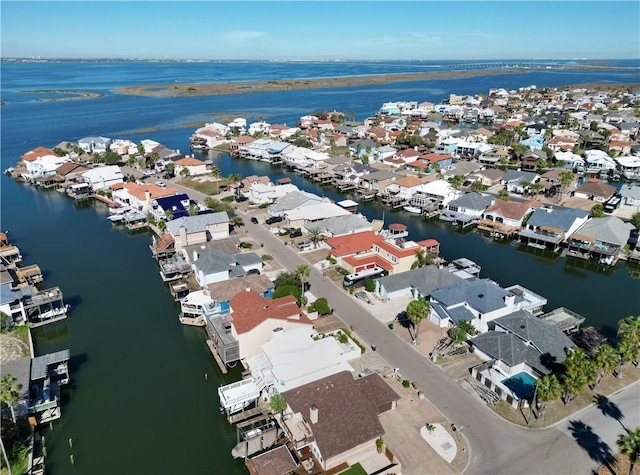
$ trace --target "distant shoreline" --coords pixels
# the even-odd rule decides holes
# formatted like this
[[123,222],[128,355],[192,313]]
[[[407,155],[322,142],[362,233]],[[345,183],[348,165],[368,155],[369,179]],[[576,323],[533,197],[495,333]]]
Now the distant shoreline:
[[[404,82],[437,79],[458,79],[479,76],[488,76],[541,71],[538,69],[511,69],[507,70],[456,71],[417,73],[408,73],[319,78],[299,79],[287,79],[252,81],[233,81],[214,83],[173,84],[163,84],[117,87],[114,92],[120,94],[161,97],[187,97],[221,95],[230,95],[252,93],[278,92],[299,90],[352,87],[358,86],[387,84],[397,82]],[[633,84],[627,85],[617,84],[616,87],[632,87],[640,89],[640,84]],[[588,83],[606,86],[610,83]]]
[[100,93],[96,93],[87,91],[71,90],[62,90],[59,89],[55,90],[25,90],[20,92],[27,93],[38,93],[61,94],[72,94],[72,97],[48,98],[36,99],[37,102],[55,102],[68,101],[79,100],[94,99],[104,97],[104,94]]

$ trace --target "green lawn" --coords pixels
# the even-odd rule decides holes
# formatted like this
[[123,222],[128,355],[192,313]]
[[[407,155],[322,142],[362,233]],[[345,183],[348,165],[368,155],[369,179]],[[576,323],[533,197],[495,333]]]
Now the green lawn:
[[361,463],[355,463],[357,464],[351,466],[350,468],[345,471],[341,472],[341,475],[367,475],[367,473],[364,469],[360,464]]

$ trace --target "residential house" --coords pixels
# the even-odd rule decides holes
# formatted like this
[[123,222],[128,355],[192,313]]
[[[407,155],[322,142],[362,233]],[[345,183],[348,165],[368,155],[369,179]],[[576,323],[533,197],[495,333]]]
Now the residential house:
[[549,207],[541,207],[535,209],[527,221],[524,228],[518,233],[522,240],[532,246],[545,248],[549,246],[555,251],[559,250],[561,244],[565,241],[566,237],[572,234],[589,220],[590,214],[583,210],[575,208],[562,208],[558,209]]
[[523,194],[529,186],[540,180],[540,175],[536,173],[532,172],[513,170],[506,171],[501,180],[501,184],[505,186],[508,191],[519,194]]
[[478,181],[484,186],[490,187],[500,183],[500,181],[504,175],[505,171],[495,168],[490,168],[486,169],[482,169],[472,173],[467,176],[467,179],[473,182]]
[[219,251],[209,251],[199,252],[194,250],[192,257],[192,265],[194,269],[195,278],[200,287],[204,288],[211,284],[227,280],[246,275],[250,271],[262,271],[263,266],[263,262],[260,256],[253,252],[229,255]]
[[404,168],[408,164],[415,162],[420,156],[420,152],[415,149],[411,148],[406,149],[398,150],[393,156],[382,159],[382,162],[390,166]]
[[349,213],[350,214],[323,219],[319,221],[316,221],[306,226],[306,230],[310,232],[310,228],[318,228],[323,236],[330,237],[334,237],[368,231],[373,231],[373,224],[363,217]]
[[295,297],[291,295],[275,299],[264,297],[256,292],[244,290],[235,295],[230,302],[230,308],[233,327],[232,332],[239,343],[240,351],[240,359],[246,359],[259,353],[263,345],[270,340],[275,330],[280,329],[285,331],[300,327],[304,327],[313,330],[313,323],[297,305]]
[[615,160],[617,162],[619,171],[626,179],[631,180],[636,180],[640,179],[640,156],[634,156],[626,155],[624,156],[616,157]]
[[257,183],[252,183],[248,189],[242,188],[241,194],[249,199],[250,202],[257,204],[267,204],[276,202],[281,198],[288,195],[288,194],[298,192],[299,190],[297,186],[293,184],[274,185],[271,181],[269,184]]
[[417,161],[412,162],[407,164],[407,169],[415,169],[416,166],[420,164],[426,164],[429,172],[434,173],[438,171],[446,170],[450,168],[453,164],[453,156],[446,154],[428,153],[420,155]]
[[241,135],[234,138],[229,145],[229,153],[232,155],[238,155],[240,148],[244,147],[256,140],[255,138],[248,135]]
[[193,157],[185,157],[175,161],[174,164],[175,166],[174,173],[179,176],[195,176],[208,174],[210,170],[204,162]]
[[634,184],[623,184],[620,188],[619,193],[622,200],[622,206],[630,207],[634,211],[640,211],[640,185]]
[[272,216],[284,216],[285,213],[296,209],[300,209],[319,204],[325,202],[325,200],[319,196],[309,192],[297,190],[291,191],[280,196],[276,199],[274,203],[267,208],[268,213]]
[[167,223],[167,230],[173,237],[175,241],[175,250],[179,251],[186,246],[229,237],[229,226],[230,220],[226,212],[219,212],[194,216],[187,216],[172,220]]
[[452,201],[463,195],[460,191],[452,187],[450,183],[445,180],[437,180],[431,182],[425,183],[416,187],[411,202],[411,206],[423,207],[429,205],[447,206]]
[[241,157],[274,163],[280,161],[282,156],[289,147],[293,147],[292,145],[286,142],[277,141],[269,139],[259,139],[238,146],[238,153]]
[[619,254],[627,243],[635,226],[629,222],[626,222],[615,216],[608,216],[600,218],[593,218],[587,222],[575,232],[568,237],[567,242],[568,246],[567,255],[574,257],[585,259],[593,259],[608,265],[614,265],[617,261]]
[[50,176],[55,174],[57,168],[66,163],[71,161],[68,156],[59,157],[52,151],[43,147],[38,147],[26,153],[21,157],[27,171],[23,175],[26,179],[31,180],[42,177]]
[[428,298],[431,292],[441,287],[450,285],[463,279],[459,276],[447,270],[441,269],[435,266],[429,265],[424,267],[420,267],[403,272],[379,278],[375,280],[376,284],[375,293],[384,300],[387,301],[410,295],[415,299],[422,297]]
[[75,162],[71,161],[64,163],[55,169],[55,175],[59,176],[64,180],[71,181],[75,181],[80,178],[83,173],[89,170],[88,168],[80,164]]
[[[179,190],[175,187],[171,186],[163,188],[156,185],[147,183],[140,185],[134,182],[127,182],[120,188],[112,192],[113,200],[125,206],[129,206],[137,211],[152,212],[152,208],[155,200],[175,195]],[[161,219],[167,218],[163,215]]]
[[396,407],[399,397],[391,387],[377,374],[371,374],[355,380],[349,371],[343,371],[282,393],[293,416],[285,419],[284,428],[292,442],[294,450],[312,455],[324,472],[345,463],[351,465],[377,454],[376,440],[384,435],[384,430],[379,420],[379,415]]
[[471,162],[465,161],[457,161],[448,168],[441,171],[442,176],[445,180],[449,180],[457,176],[461,176],[465,177],[480,170],[485,167],[483,165],[475,161]]
[[579,186],[573,191],[573,196],[580,198],[588,199],[599,203],[603,203],[609,200],[618,190],[613,186],[603,182],[595,182],[589,181]]
[[362,176],[360,179],[360,189],[372,192],[379,193],[383,191],[386,187],[397,179],[400,176],[390,170],[381,170],[372,172]]
[[109,151],[110,146],[112,142],[111,138],[101,137],[86,137],[78,140],[78,146],[86,153],[102,155]]
[[190,215],[190,208],[198,205],[195,201],[189,198],[188,194],[182,193],[169,196],[161,197],[155,199],[155,204],[152,208],[152,212],[155,220],[170,220],[188,216]]
[[585,165],[587,168],[586,173],[596,173],[607,172],[610,170],[615,170],[617,165],[613,158],[612,158],[605,152],[596,148],[595,150],[585,150],[584,155]]
[[442,287],[431,292],[430,297],[431,311],[430,320],[440,327],[450,327],[461,321],[470,322],[480,333],[489,330],[490,323],[497,318],[510,314],[520,309],[522,299],[488,279],[479,279],[477,280],[464,280]]
[[494,196],[475,192],[469,192],[456,199],[451,201],[445,206],[440,215],[440,220],[447,221],[454,225],[465,227],[475,222],[479,222],[480,218],[487,208],[495,202]]
[[[537,317],[528,312],[520,310],[493,320],[493,330],[476,336],[470,340],[476,354],[482,359],[495,361],[495,369],[502,373],[501,380],[524,371],[539,377],[548,374],[565,360],[567,350],[575,349],[575,344],[555,325]],[[511,394],[507,387],[504,393]]]
[[309,204],[306,206],[298,207],[282,212],[289,226],[293,228],[312,227],[311,224],[324,220],[341,216],[352,215],[349,211],[333,203],[324,201],[319,203]]
[[90,185],[94,192],[102,190],[108,190],[113,185],[124,183],[124,177],[120,168],[116,165],[109,165],[90,169],[82,174],[82,180],[86,183]]
[[409,201],[412,197],[421,187],[423,185],[427,183],[427,179],[409,175],[408,176],[400,177],[390,184],[385,187],[381,194],[383,198],[386,197],[392,198],[404,201]]
[[507,238],[511,237],[521,229],[524,219],[537,208],[541,207],[541,202],[530,200],[522,202],[517,202],[500,200],[496,200],[493,204],[488,207],[482,215],[478,229],[484,231],[490,232],[494,237],[503,237]]

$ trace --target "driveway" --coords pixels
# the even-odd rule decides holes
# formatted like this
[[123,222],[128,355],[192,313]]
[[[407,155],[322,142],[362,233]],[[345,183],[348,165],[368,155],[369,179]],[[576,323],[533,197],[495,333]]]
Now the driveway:
[[[318,270],[310,266],[309,282],[314,295],[326,297],[337,315],[348,325],[355,327],[356,336],[367,345],[375,344],[380,355],[394,368],[399,368],[403,376],[417,383],[427,399],[449,420],[459,426],[465,426],[464,433],[471,445],[471,458],[467,473],[474,474],[588,474],[598,465],[575,443],[574,439],[556,428],[536,431],[529,431],[505,421],[468,393],[428,360],[426,356],[413,347],[409,346],[385,325],[373,317],[341,288],[322,276]],[[309,265],[305,259],[262,226],[250,222],[243,213],[239,213],[245,220],[246,229],[255,241],[263,243],[265,251],[291,271],[300,265]],[[204,200],[205,195],[179,186],[179,188],[200,201]]]

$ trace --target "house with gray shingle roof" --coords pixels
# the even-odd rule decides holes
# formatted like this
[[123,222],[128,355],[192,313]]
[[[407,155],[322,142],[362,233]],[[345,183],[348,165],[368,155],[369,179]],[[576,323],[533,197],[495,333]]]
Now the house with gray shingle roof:
[[295,209],[307,206],[318,204],[323,202],[323,198],[315,194],[304,191],[293,191],[278,198],[273,204],[268,207],[268,211],[271,216],[278,216],[282,215],[286,212]]
[[450,327],[461,321],[468,321],[480,332],[488,331],[490,322],[500,317],[521,309],[523,298],[501,287],[493,281],[486,279],[478,280],[465,280],[442,287],[431,292],[430,297],[431,311],[430,320],[440,327]]
[[197,244],[229,237],[229,226],[230,220],[226,212],[213,213],[194,216],[189,216],[169,221],[166,226],[167,230],[175,240],[175,248],[177,252],[189,245]]
[[[540,175],[536,173],[524,171],[512,170],[506,171],[501,180],[501,184],[505,185],[508,191],[520,194],[524,193],[526,187],[540,180]],[[527,183],[527,186],[522,184]]]
[[428,297],[433,291],[445,286],[461,281],[462,278],[446,270],[440,269],[434,266],[427,266],[383,277],[375,280],[376,284],[375,293],[386,301],[406,295],[411,295],[415,298],[423,297]]
[[217,251],[209,251],[198,254],[194,254],[195,259],[192,265],[195,271],[195,276],[197,281],[203,288],[210,284],[246,275],[251,270],[261,271],[263,266],[263,260],[254,252],[230,255]]
[[493,321],[494,327],[493,331],[486,332],[471,339],[471,343],[480,357],[489,360],[496,360],[497,366],[509,376],[524,371],[533,372],[539,375],[549,374],[554,367],[562,363],[566,356],[566,350],[575,348],[574,343],[555,325],[532,315],[525,311],[518,311],[499,318]]
[[449,202],[445,207],[440,215],[440,220],[447,221],[457,225],[463,225],[471,221],[479,219],[487,208],[495,202],[495,196],[475,192],[471,192],[465,194],[458,198]]
[[640,211],[640,185],[634,184],[623,184],[620,189],[619,193],[622,199],[622,206],[636,207],[636,211]]
[[550,247],[557,251],[560,245],[565,239],[588,221],[590,216],[588,212],[575,208],[566,208],[558,209],[545,207],[535,209],[527,221],[523,230],[519,231],[519,235],[526,243],[531,243],[536,246]]
[[373,225],[365,218],[358,215],[348,214],[349,215],[337,216],[324,219],[309,224],[307,230],[308,232],[310,228],[320,228],[324,236],[329,237],[333,237],[360,232],[373,230]]
[[632,231],[636,228],[633,224],[626,222],[615,216],[608,216],[601,218],[594,218],[590,220],[575,232],[571,234],[567,240],[568,246],[567,255],[584,259],[593,259],[605,264],[612,265],[616,263],[619,254],[629,239]]

